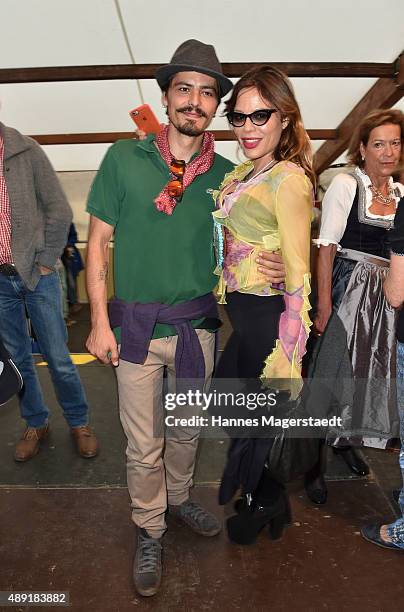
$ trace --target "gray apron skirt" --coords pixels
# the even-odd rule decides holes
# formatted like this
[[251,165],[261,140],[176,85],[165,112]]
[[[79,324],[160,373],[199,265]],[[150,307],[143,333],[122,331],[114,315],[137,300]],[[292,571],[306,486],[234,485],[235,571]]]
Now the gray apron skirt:
[[[321,364],[325,358],[330,359],[329,351],[322,356],[322,345],[331,343],[325,342],[325,337],[336,333],[345,335],[345,341],[354,383],[352,387],[351,408],[351,421],[349,430],[343,432],[340,444],[364,444],[368,446],[385,447],[387,440],[398,435],[399,430],[395,383],[396,375],[396,339],[395,334],[397,313],[386,301],[383,291],[383,284],[389,269],[389,260],[350,249],[344,249],[337,254],[334,265],[332,286],[333,312],[320,343],[316,364],[321,372]],[[347,386],[344,381],[336,379],[335,384]],[[337,361],[343,357],[336,353],[333,357]],[[319,375],[315,367],[312,375]],[[341,346],[341,336],[337,346]]]

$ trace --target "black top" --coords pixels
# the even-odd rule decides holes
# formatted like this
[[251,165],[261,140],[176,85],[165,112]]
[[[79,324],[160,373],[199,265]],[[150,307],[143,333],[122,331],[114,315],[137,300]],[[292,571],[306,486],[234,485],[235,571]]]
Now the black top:
[[[400,199],[394,221],[394,228],[389,233],[389,241],[392,253],[395,254],[404,256],[404,197]],[[398,341],[404,343],[404,310],[402,309],[399,314],[396,333]]]
[[390,254],[390,249],[389,240],[390,230],[383,227],[379,227],[360,222],[358,216],[359,190],[357,186],[354,200],[348,217],[345,231],[340,243],[343,248],[352,249],[380,257],[389,258]]

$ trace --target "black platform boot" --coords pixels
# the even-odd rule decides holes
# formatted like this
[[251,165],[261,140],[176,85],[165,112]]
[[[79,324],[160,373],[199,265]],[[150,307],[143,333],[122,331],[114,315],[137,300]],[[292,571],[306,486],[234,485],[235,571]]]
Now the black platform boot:
[[283,485],[272,479],[268,472],[265,468],[257,489],[253,495],[248,494],[236,502],[237,515],[230,517],[227,521],[227,529],[230,540],[238,544],[246,545],[254,543],[260,531],[268,524],[268,529],[269,537],[274,540],[281,537],[283,530],[286,525],[291,523],[291,513],[287,495]]

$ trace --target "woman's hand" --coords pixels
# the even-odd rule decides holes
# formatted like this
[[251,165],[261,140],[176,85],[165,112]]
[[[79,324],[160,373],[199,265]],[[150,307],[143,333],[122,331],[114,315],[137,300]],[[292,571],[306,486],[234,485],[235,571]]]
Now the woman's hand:
[[389,272],[383,286],[384,294],[388,302],[392,307],[397,308],[401,307],[403,305],[404,297],[404,291],[403,287],[404,283],[404,258],[401,254],[399,255],[392,252],[390,259],[390,267]]
[[[139,129],[135,131],[133,135],[133,139],[136,140],[142,141],[146,139],[148,135],[147,133],[140,129]],[[166,127],[165,124],[160,124],[162,130]]]
[[328,306],[319,307],[315,318],[313,324],[313,330],[316,335],[319,336],[323,334],[326,327],[330,318],[332,311],[332,305],[326,305]]
[[147,133],[142,130],[139,129],[134,132],[133,137],[134,140],[138,140],[141,141],[146,139],[147,137]]
[[337,250],[337,244],[331,244],[327,246],[321,245],[319,250],[317,262],[317,289],[318,297],[316,317],[314,321],[313,330],[316,335],[320,335],[324,332],[332,312],[332,274],[334,261]]

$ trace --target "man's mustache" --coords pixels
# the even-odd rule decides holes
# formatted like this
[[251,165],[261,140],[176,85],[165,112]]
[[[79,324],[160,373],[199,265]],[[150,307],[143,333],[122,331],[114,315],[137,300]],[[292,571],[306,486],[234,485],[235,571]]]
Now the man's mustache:
[[199,114],[199,116],[206,118],[207,118],[207,116],[205,112],[201,109],[199,107],[195,107],[191,105],[188,105],[188,106],[177,109],[177,112],[191,112]]

